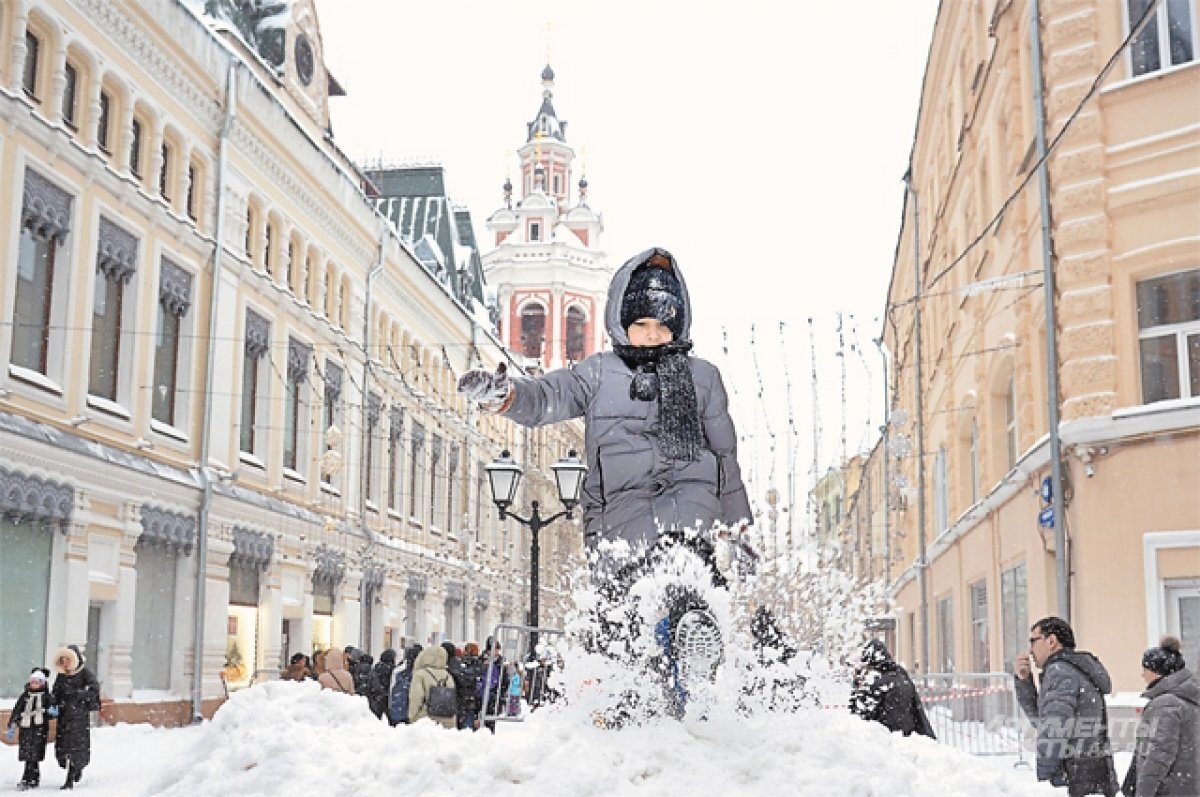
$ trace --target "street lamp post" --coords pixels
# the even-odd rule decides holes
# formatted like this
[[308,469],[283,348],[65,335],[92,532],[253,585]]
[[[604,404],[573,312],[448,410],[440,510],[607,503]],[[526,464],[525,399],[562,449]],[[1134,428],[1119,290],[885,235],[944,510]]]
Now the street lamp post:
[[[532,501],[529,517],[525,518],[510,511],[524,470],[513,460],[509,451],[504,450],[501,456],[485,467],[493,500],[499,511],[500,520],[511,518],[530,529],[531,535],[529,624],[533,629],[538,627],[539,599],[540,529],[563,517],[570,518],[579,498],[580,489],[587,469],[574,450],[570,450],[567,455],[552,466],[560,501],[565,506],[563,510],[548,517],[541,517],[539,501]],[[532,652],[537,646],[537,635],[535,630],[531,635],[530,646]]]

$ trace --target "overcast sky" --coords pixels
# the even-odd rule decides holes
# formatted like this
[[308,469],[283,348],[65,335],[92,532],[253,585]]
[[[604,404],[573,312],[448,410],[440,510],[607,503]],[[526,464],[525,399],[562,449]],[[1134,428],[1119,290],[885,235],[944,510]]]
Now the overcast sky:
[[[812,384],[808,318],[817,335],[821,470],[837,461],[844,405],[850,454],[882,420],[880,357],[871,340],[877,336],[900,222],[903,184],[937,0],[868,0],[858,3],[785,3],[774,0],[675,2],[604,0],[409,3],[392,0],[316,0],[327,64],[349,95],[331,100],[335,140],[357,162],[433,160],[444,165],[450,196],[470,209],[483,251],[492,243],[484,222],[501,204],[504,178],[517,173],[516,153],[541,102],[540,74],[548,59],[557,75],[553,103],[576,155],[575,183],[586,166],[590,204],[605,216],[601,244],[614,267],[647,246],[665,246],[677,256],[694,297],[696,353],[719,364],[734,395],[739,431],[751,438],[742,462],[759,483],[769,481],[769,435],[808,471],[812,455]],[[843,405],[835,328],[837,311],[843,312],[848,394]],[[757,345],[758,369],[748,354],[752,323]],[[789,435],[787,415],[796,414],[798,427]],[[852,333],[864,351],[849,351]]]

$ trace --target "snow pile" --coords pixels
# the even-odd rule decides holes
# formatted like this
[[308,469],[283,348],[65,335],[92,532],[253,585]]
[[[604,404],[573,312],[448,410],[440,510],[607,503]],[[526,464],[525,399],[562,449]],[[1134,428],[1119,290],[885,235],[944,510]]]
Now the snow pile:
[[735,794],[740,796],[794,794],[847,795],[1042,795],[1054,793],[1025,770],[1009,772],[929,740],[890,735],[881,727],[841,712],[811,709],[792,715],[766,714],[747,718],[722,717],[701,721],[663,721],[613,731],[571,721],[568,712],[538,710],[523,724],[501,724],[496,734],[447,731],[427,721],[393,729],[371,717],[363,699],[318,689],[314,683],[271,682],[237,693],[200,732],[197,739],[149,785],[148,793],[167,795],[277,795],[299,787],[309,794],[385,794],[398,790],[428,796],[474,793],[494,795],[570,794],[574,797],[618,797],[622,795]]

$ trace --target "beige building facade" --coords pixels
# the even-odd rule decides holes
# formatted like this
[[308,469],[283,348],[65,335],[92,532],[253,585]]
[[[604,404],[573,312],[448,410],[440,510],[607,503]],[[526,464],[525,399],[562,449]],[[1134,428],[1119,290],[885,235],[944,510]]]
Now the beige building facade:
[[1054,279],[1055,361],[1048,367],[1041,198],[1035,125],[1038,119],[1030,1],[967,0],[940,5],[931,45],[911,159],[907,194],[882,335],[891,357],[891,419],[885,444],[868,461],[876,485],[859,539],[889,528],[888,544],[871,548],[876,561],[857,565],[866,575],[889,572],[895,597],[898,658],[920,672],[979,672],[1008,670],[1038,617],[1059,614],[1055,542],[1042,485],[1050,474],[1049,374],[1057,376],[1065,510],[1066,555],[1070,616],[1081,647],[1096,652],[1111,670],[1117,691],[1140,691],[1140,653],[1168,632],[1182,637],[1189,662],[1200,662],[1200,62],[1195,58],[1200,5],[1193,1],[1157,4],[1146,27],[1124,47],[1147,2],[1042,0],[1040,23],[1048,175],[1046,194]]
[[[17,695],[23,675],[63,644],[79,644],[102,683],[106,719],[181,722],[212,709],[230,690],[275,677],[290,653],[353,645],[375,654],[408,641],[482,641],[497,623],[525,621],[530,563],[527,530],[499,520],[487,490],[484,466],[506,448],[526,466],[524,498],[558,506],[548,466],[583,440],[576,424],[529,432],[469,409],[453,391],[457,373],[509,359],[493,330],[448,283],[417,262],[409,242],[375,209],[370,183],[336,146],[329,125],[329,97],[341,91],[323,63],[315,3],[296,0],[285,23],[250,42],[202,15],[203,3],[172,0],[1,0],[0,15],[0,372],[0,592],[30,595],[29,605],[6,600],[0,610],[0,698]],[[566,609],[567,578],[582,552],[579,531],[561,523],[541,540],[542,624],[559,624]]]

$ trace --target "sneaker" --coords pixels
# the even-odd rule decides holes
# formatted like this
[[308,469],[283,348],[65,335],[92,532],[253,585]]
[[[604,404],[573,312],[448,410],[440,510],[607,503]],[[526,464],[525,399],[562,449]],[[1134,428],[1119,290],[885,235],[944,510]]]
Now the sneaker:
[[679,669],[679,679],[685,688],[703,681],[711,680],[723,655],[722,636],[715,617],[707,609],[691,609],[682,615],[675,626],[672,642],[672,652]]

